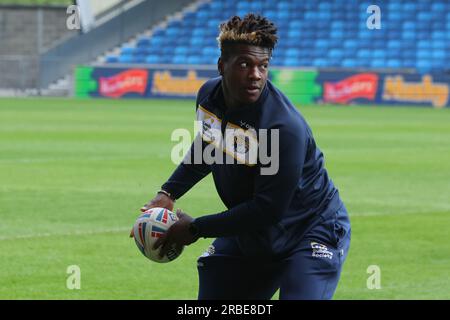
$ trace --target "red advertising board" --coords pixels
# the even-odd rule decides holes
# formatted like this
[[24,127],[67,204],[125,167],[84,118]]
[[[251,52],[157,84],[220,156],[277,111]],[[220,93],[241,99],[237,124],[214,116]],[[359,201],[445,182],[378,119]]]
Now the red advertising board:
[[368,100],[375,100],[378,84],[378,75],[374,73],[363,73],[354,75],[337,82],[324,82],[324,94],[323,92],[324,101],[330,103],[338,103],[345,104],[352,100],[360,98],[364,98]]
[[128,93],[137,93],[144,96],[147,85],[148,79],[148,70],[142,69],[130,69],[110,77],[99,77],[99,91],[102,96],[114,98],[118,98]]

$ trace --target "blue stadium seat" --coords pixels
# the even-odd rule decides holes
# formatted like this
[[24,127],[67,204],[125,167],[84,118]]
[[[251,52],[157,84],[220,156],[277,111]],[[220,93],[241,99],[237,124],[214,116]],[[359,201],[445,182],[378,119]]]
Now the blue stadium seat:
[[157,48],[162,54],[160,55],[164,56],[167,56],[174,55],[174,49],[176,48],[169,46],[165,46],[161,48]]
[[412,40],[416,39],[416,35],[415,31],[407,30],[402,33],[402,37],[403,39]]
[[219,56],[220,52],[219,48],[215,46],[208,46],[206,47],[205,47],[201,50],[204,55],[209,56]]
[[446,9],[446,5],[442,2],[436,2],[431,5],[431,8],[434,13],[435,12],[445,12],[447,8]]
[[183,17],[184,22],[189,21],[193,21],[195,19],[196,13],[194,12],[187,12]]
[[105,60],[106,60],[107,63],[117,63],[119,60],[117,56],[107,56]]
[[402,61],[401,59],[401,64],[402,68],[414,68],[415,66],[415,60],[413,59],[403,59]]
[[243,1],[238,3],[236,8],[239,10],[239,9],[244,10],[250,11],[251,9],[251,4],[248,2]]
[[357,41],[356,41],[352,39],[347,39],[349,40],[345,40],[344,44],[344,48],[356,49],[358,46],[358,45]]
[[182,46],[189,46],[190,44],[190,38],[193,36],[189,35],[188,36],[180,37],[177,41],[177,45]]
[[368,68],[370,67],[371,59],[372,58],[361,58],[356,61],[356,67],[361,67]]
[[372,57],[376,59],[384,59],[386,55],[386,52],[385,51],[381,49],[377,49],[372,52]]
[[160,36],[164,36],[165,30],[164,28],[159,27],[155,27],[155,29],[153,31],[153,37]]
[[417,53],[417,58],[421,60],[426,60],[431,59],[432,55],[432,52],[429,50],[418,50]]
[[328,65],[327,60],[323,58],[317,58],[319,59],[314,59],[313,62],[313,66],[321,68],[319,67],[327,67]]
[[197,46],[201,47],[203,43],[204,39],[201,37],[199,36],[195,37],[194,35],[193,39],[192,37],[190,43],[192,44],[190,45]]
[[269,10],[265,12],[265,16],[270,20],[274,21],[277,17],[277,12],[274,10]]
[[178,28],[171,27],[166,30],[166,35],[170,37],[174,37],[178,36],[179,32],[180,34],[180,29]]
[[196,17],[197,19],[205,21],[206,20],[209,18],[209,12],[207,11],[198,11],[196,15]]
[[121,51],[121,55],[125,56],[128,55],[132,55],[134,51],[134,47],[130,47],[126,46],[127,47],[122,47]]
[[210,65],[214,65],[217,64],[218,58],[218,56],[204,56],[200,57],[200,64]]
[[406,60],[411,59],[416,59],[417,53],[417,51],[413,50],[402,50],[400,53],[401,58]]
[[177,64],[186,64],[187,60],[187,57],[182,55],[175,55],[172,59],[172,63]]
[[426,72],[430,70],[431,68],[431,64],[429,60],[418,60],[415,66],[418,70],[422,72]]
[[333,21],[331,24],[331,30],[344,29],[344,22],[342,21]]
[[406,12],[415,12],[416,10],[416,6],[414,2],[404,2],[402,6],[402,10]]
[[277,5],[278,10],[290,10],[291,8],[291,3],[287,1],[283,2],[280,1]]
[[371,60],[371,67],[376,68],[385,68],[387,67],[386,63],[384,59],[375,59]]
[[434,50],[433,49],[432,54],[433,59],[442,60],[446,58],[446,51],[442,50]]
[[417,15],[419,21],[426,21],[428,22],[432,20],[433,19],[433,15],[429,12],[420,12],[419,10],[418,17]]
[[179,20],[174,20],[170,22],[169,27],[172,28],[181,28],[182,26],[183,21]]
[[133,55],[138,56],[143,56],[147,55],[147,54],[149,50],[149,49],[146,48],[148,47],[136,47],[133,52]]
[[343,31],[338,29],[333,29],[332,31],[331,29],[330,37],[336,39],[343,39],[345,35]]
[[344,67],[351,68],[356,66],[356,61],[357,60],[353,59],[347,58],[349,59],[344,59],[342,63],[343,68]]
[[358,49],[357,56],[359,58],[370,58],[372,55],[371,51],[367,49],[360,49],[359,51]]
[[130,54],[121,54],[118,58],[118,62],[123,63],[132,63],[133,61],[133,56]]
[[450,50],[449,40],[433,40],[431,43],[432,50],[441,49],[445,49]]
[[150,45],[151,38],[147,37],[139,37],[137,43],[137,47],[146,47]]
[[445,60],[444,59],[440,59],[438,60],[433,60],[431,61],[431,65],[432,69],[438,70],[442,68],[443,63],[445,63]]
[[189,49],[188,47],[184,46],[179,46],[175,48],[174,53],[177,55],[186,55]]
[[313,11],[307,11],[304,16],[305,19],[308,20],[313,21],[317,19],[318,17],[317,13]]
[[285,57],[290,58],[295,58],[299,56],[300,54],[300,50],[298,49],[292,48],[285,50]]
[[281,66],[283,65],[283,61],[282,57],[279,56],[274,53],[274,55],[273,55],[271,60],[270,63],[271,66]]
[[211,30],[217,30],[218,26],[219,25],[221,21],[218,19],[210,19],[207,23],[208,28]]
[[389,59],[386,64],[387,67],[392,68],[398,68],[402,67],[401,60],[395,59]]
[[292,67],[295,66],[299,66],[299,60],[294,58],[286,58],[288,59],[284,59],[284,61],[283,65]]
[[446,33],[445,31],[437,30],[435,31],[433,31],[432,35],[432,39],[435,40],[445,40],[446,38]]
[[164,38],[159,36],[157,37],[153,37],[150,39],[150,43],[149,46],[158,46],[162,45],[163,41],[164,43]]
[[432,44],[433,43],[428,40],[420,40],[417,44],[417,48],[420,50],[431,50]]
[[342,59],[344,56],[344,51],[343,51],[340,49],[333,49],[328,52],[328,57],[329,55],[330,59]]
[[446,23],[445,18],[441,20],[440,18],[436,18],[438,19],[437,21],[435,20],[432,24],[432,30],[438,30],[445,31],[446,27]]
[[401,7],[402,7],[400,3],[396,2],[392,3],[390,3],[388,4],[388,8],[389,12],[393,12],[402,10]]
[[150,64],[155,64],[159,63],[160,59],[159,60],[159,56],[154,55],[150,55],[146,57],[146,62]]
[[130,62],[134,63],[138,63],[141,64],[146,62],[146,57],[148,56],[140,54],[142,55],[133,55],[132,61]]
[[372,49],[376,49],[383,48],[383,50],[386,50],[386,39],[382,39],[382,40],[379,39],[375,39],[370,42],[370,48]]
[[218,1],[214,1],[210,3],[210,7],[211,11],[215,11],[222,10],[224,8],[224,4],[222,2]]
[[312,65],[312,63],[310,59],[299,59],[297,63],[297,66],[300,67],[311,67]]
[[321,2],[318,4],[318,8],[320,12],[327,12],[331,11],[331,10],[333,6],[331,2]]
[[192,36],[195,37],[204,37],[207,31],[205,30],[207,29],[199,28],[194,28],[196,29],[192,30]]
[[201,60],[199,56],[190,56],[189,58],[188,56],[187,63],[190,64],[200,64],[201,62]]
[[322,50],[326,50],[327,49],[329,45],[329,41],[326,40],[322,38],[318,40],[315,43],[315,47]]

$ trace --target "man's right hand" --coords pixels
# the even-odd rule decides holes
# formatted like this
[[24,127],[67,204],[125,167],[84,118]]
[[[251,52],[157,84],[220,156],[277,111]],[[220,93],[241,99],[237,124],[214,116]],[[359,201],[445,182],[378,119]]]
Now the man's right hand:
[[[141,208],[141,212],[144,212],[152,208],[158,207],[165,208],[173,212],[174,205],[174,201],[169,197],[166,195],[162,193],[158,193],[155,197]],[[130,234],[130,238],[134,237],[134,231],[132,227]]]

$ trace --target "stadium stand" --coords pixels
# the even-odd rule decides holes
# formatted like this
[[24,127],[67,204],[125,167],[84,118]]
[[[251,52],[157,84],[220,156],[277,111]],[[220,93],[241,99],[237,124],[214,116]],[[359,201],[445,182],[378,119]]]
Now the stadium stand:
[[228,1],[214,0],[198,6],[195,11],[185,12],[181,18],[171,20],[166,26],[153,29],[150,36],[140,36],[135,42],[124,44],[119,54],[106,55],[105,63],[194,64],[215,64],[219,53],[215,39],[217,35],[219,23],[234,15],[244,15],[249,12],[261,13],[271,19],[278,25],[280,38],[279,47],[275,50],[272,65],[284,66],[371,68],[415,68],[421,71],[428,71],[445,67],[450,58],[450,2],[446,0],[427,1],[421,0],[405,3],[400,0],[384,1],[381,7],[389,9],[382,12],[381,29],[371,30],[367,28],[366,22],[370,14],[365,11],[371,5],[376,3],[357,0],[342,1],[338,0],[318,1],[313,0],[249,1],[232,0]]
[[46,51],[57,43],[77,33],[65,28],[67,16],[66,11],[67,8],[63,6],[50,6],[37,8],[32,6],[18,5],[23,3],[8,5],[0,1],[0,88],[31,88],[36,86],[38,81],[39,65],[39,54]]

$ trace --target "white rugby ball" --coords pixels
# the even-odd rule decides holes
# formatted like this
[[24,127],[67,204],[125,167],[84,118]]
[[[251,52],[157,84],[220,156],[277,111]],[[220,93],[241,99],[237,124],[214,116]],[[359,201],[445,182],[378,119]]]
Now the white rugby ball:
[[133,227],[135,243],[142,254],[152,261],[160,263],[166,263],[174,260],[181,254],[184,248],[178,249],[174,246],[168,251],[166,255],[161,258],[159,254],[161,247],[156,250],[152,249],[154,244],[169,228],[173,224],[179,219],[174,213],[167,209],[163,208],[151,208],[138,217]]

